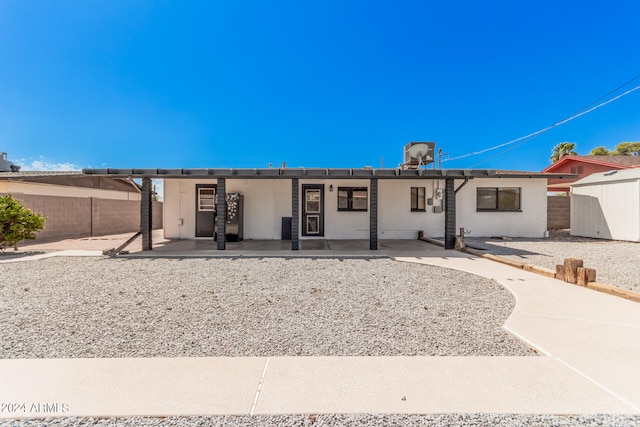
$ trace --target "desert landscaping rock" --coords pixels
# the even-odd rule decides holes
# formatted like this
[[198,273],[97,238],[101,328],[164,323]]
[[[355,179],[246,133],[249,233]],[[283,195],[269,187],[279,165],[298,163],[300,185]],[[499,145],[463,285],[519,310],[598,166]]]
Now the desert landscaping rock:
[[59,427],[118,426],[153,427],[166,427],[170,426],[185,427],[195,426],[200,427],[216,426],[243,427],[279,427],[284,426],[297,427],[386,426],[421,427],[425,426],[444,427],[482,426],[501,427],[529,426],[542,427],[558,427],[581,426],[587,427],[606,426],[626,427],[637,426],[640,422],[640,416],[602,415],[565,415],[561,416],[547,415],[485,414],[397,415],[373,414],[342,414],[338,415],[324,414],[314,415],[304,415],[240,416],[146,418],[142,417],[118,418],[52,418],[41,420],[0,421],[0,427],[34,427],[38,426]]
[[604,240],[562,235],[558,235],[543,239],[511,238],[507,239],[473,238],[466,237],[465,242],[473,247],[482,249],[486,252],[504,258],[522,263],[533,264],[556,271],[556,265],[563,264],[565,258],[574,258],[583,259],[585,267],[596,269],[597,275],[596,281],[640,293],[640,278],[638,274],[638,260],[640,260],[640,243]]
[[[387,259],[366,260],[310,259],[160,259],[55,258],[0,266],[0,327],[9,339],[2,342],[2,358],[36,357],[241,356],[294,355],[530,355],[534,353],[500,329],[515,305],[512,296],[496,283],[469,274],[418,264],[400,263]],[[0,427],[11,426],[295,426],[633,426],[640,425],[640,415],[433,414],[429,415],[358,414],[250,415],[245,416],[143,417],[97,418],[79,417],[15,420],[0,420]]]
[[399,356],[404,355],[445,356],[507,356],[534,355],[533,351],[500,328],[514,308],[513,296],[498,284],[474,275],[430,266],[398,262],[388,259],[155,259],[53,258],[36,262],[0,264],[0,275],[5,278],[0,285],[0,323],[4,336],[0,350],[1,358],[161,357],[236,356]]

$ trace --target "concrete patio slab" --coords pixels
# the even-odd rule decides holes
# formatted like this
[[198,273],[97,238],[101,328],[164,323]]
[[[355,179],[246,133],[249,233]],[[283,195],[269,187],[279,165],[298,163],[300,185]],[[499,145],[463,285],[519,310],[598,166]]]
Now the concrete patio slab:
[[145,358],[123,359],[0,359],[0,402],[18,405],[16,410],[0,412],[0,418],[33,418],[55,416],[87,416],[98,417],[121,416],[154,416],[216,414],[249,414],[264,369],[266,358],[251,358]]
[[[291,250],[289,241],[275,240],[246,240],[239,242],[226,242],[226,250],[218,250],[215,243],[211,238],[206,239],[178,240],[167,241],[154,245],[153,251],[131,253],[125,256],[130,258],[145,257],[152,257],[156,258],[169,257],[289,257],[372,258],[399,256],[439,256],[435,254],[445,253],[443,249],[420,240],[379,240],[378,250],[369,250],[369,240],[341,240],[307,239],[300,241],[300,250]],[[449,250],[448,256],[455,257],[471,257],[471,255]]]
[[[102,251],[107,249],[116,248],[125,242],[135,234],[135,232],[130,232],[126,233],[98,236],[92,236],[64,239],[46,240],[37,240],[22,241],[20,244],[20,250],[37,251],[35,250],[52,251],[75,250],[87,250]],[[162,229],[153,230],[152,236],[154,244],[161,244],[165,241]],[[127,248],[127,250],[134,251],[142,251],[141,238],[139,237],[132,242]]]

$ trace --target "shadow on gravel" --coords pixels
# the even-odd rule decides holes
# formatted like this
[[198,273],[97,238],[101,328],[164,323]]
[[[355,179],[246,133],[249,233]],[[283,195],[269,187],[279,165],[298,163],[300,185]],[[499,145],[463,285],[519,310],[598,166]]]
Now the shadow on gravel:
[[543,253],[507,246],[506,245],[510,243],[516,242],[521,244],[529,242],[535,243],[544,242],[546,239],[535,239],[513,238],[505,239],[469,238],[465,238],[465,243],[472,248],[485,251],[493,255],[516,256],[524,258],[533,255],[550,256]]
[[270,255],[215,255],[211,254],[189,255],[150,254],[149,255],[136,253],[137,254],[118,255],[112,258],[104,258],[107,259],[117,259],[130,261],[142,259],[155,261],[168,260],[175,260],[180,261],[197,259],[206,260],[228,260],[232,261],[245,260],[283,259],[287,261],[303,259],[312,260],[336,260],[340,261],[349,260],[361,260],[368,261],[382,259],[388,259],[392,257],[388,255],[372,255],[368,256],[360,255],[346,255],[342,254],[330,255],[298,255],[294,256],[278,254]]
[[611,244],[611,240],[596,239],[576,236],[571,236],[565,232],[553,232],[549,238],[509,238],[495,237],[491,238],[471,237],[465,238],[465,242],[469,247],[487,252],[493,255],[502,256],[511,256],[525,258],[534,255],[552,258],[554,257],[548,253],[544,253],[525,249],[528,242],[537,248],[539,248],[546,243],[568,243],[577,247],[581,245],[606,244]]
[[4,251],[0,250],[0,261],[5,260],[13,259],[36,255],[43,254],[46,252],[44,251],[35,251],[15,252],[7,250]]

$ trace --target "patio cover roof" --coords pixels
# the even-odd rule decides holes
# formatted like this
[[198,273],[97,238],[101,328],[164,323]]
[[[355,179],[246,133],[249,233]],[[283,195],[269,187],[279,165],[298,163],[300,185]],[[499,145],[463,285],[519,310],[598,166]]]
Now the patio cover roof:
[[116,177],[155,178],[190,178],[194,179],[211,178],[242,179],[289,179],[293,178],[308,179],[359,179],[368,178],[391,179],[435,179],[456,178],[460,179],[485,178],[545,178],[576,179],[577,175],[567,174],[484,169],[402,169],[398,168],[390,169],[373,169],[365,168],[359,169],[337,168],[281,168],[277,169],[265,168],[218,168],[212,169],[200,168],[178,169],[111,169],[83,169],[82,172],[87,175],[98,175]]

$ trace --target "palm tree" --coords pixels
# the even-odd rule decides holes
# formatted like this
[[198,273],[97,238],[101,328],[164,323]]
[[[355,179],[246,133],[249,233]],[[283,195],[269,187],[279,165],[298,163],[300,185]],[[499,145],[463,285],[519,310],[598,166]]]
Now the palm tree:
[[560,160],[567,155],[578,155],[574,150],[577,143],[569,142],[563,142],[558,144],[554,147],[551,155],[550,160],[554,163]]

